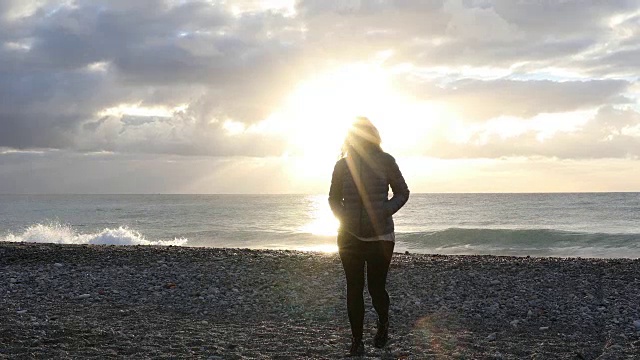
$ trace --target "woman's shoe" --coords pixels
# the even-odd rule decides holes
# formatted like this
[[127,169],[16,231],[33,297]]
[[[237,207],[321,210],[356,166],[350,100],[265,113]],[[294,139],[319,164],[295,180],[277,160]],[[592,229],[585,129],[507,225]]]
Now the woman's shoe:
[[388,334],[389,327],[389,323],[388,319],[385,323],[381,323],[379,320],[377,323],[377,330],[376,334],[374,338],[374,346],[377,348],[382,348],[385,346],[389,339]]
[[352,338],[352,343],[349,352],[347,353],[347,357],[358,356],[364,355],[364,344],[361,338]]

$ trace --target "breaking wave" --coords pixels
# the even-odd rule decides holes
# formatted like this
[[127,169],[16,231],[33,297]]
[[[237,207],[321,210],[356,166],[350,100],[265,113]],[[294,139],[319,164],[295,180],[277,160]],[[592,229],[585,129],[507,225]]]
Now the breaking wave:
[[71,226],[55,223],[50,224],[35,224],[30,226],[20,234],[16,234],[10,233],[0,239],[4,241],[15,242],[49,243],[66,244],[90,244],[113,245],[173,245],[177,246],[186,245],[188,240],[184,238],[176,238],[173,240],[147,240],[137,231],[124,227],[120,227],[116,229],[106,228],[99,232],[86,234],[77,233]]

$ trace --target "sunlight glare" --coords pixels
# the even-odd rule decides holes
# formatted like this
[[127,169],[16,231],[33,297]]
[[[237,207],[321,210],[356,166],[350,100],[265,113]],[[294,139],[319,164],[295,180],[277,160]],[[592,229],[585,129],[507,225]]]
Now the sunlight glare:
[[[288,142],[287,158],[290,162],[291,170],[296,177],[309,180],[324,176],[333,169],[333,165],[340,155],[340,151],[347,129],[357,116],[368,116],[381,132],[383,149],[395,152],[409,150],[421,141],[423,134],[427,133],[436,117],[433,104],[413,101],[403,94],[395,90],[391,83],[392,73],[378,65],[366,64],[353,64],[343,66],[332,71],[318,75],[301,83],[291,95],[279,113]],[[405,131],[410,124],[412,132]]]

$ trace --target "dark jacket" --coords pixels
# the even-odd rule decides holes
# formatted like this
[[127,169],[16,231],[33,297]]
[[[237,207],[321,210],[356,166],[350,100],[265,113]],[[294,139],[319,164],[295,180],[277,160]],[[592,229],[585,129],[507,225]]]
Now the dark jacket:
[[[355,154],[351,154],[337,162],[333,172],[329,195],[329,204],[334,214],[340,222],[340,231],[347,231],[357,236],[366,237],[387,234],[394,232],[394,225],[392,217],[407,201],[409,197],[409,190],[393,156],[381,151],[374,151],[362,156]],[[392,199],[388,199],[389,185],[393,193]]]

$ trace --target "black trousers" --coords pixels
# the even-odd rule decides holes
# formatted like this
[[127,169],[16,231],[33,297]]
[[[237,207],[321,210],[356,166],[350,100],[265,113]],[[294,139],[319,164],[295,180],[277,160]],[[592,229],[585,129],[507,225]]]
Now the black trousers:
[[364,301],[363,294],[365,278],[365,265],[366,263],[367,284],[374,308],[378,315],[379,321],[384,322],[388,321],[389,305],[389,296],[385,288],[387,275],[395,243],[388,241],[362,241],[347,232],[339,232],[338,237],[339,254],[345,272],[347,285],[347,309],[353,337],[362,339],[364,315]]

